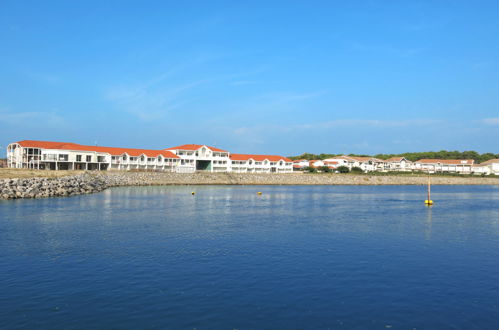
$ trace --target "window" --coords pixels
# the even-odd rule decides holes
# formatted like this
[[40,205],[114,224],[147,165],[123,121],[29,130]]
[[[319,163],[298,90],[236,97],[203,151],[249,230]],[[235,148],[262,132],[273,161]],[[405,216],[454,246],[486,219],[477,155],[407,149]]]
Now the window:
[[92,155],[91,157],[91,155],[87,155],[86,158],[86,162],[91,162]]
[[76,155],[76,160],[77,162],[81,162],[82,160],[82,155]]

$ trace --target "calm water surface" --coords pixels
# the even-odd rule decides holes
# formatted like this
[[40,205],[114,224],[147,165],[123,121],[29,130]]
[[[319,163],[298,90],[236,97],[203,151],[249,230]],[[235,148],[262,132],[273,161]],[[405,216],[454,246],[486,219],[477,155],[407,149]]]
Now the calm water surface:
[[436,203],[431,209],[424,206],[425,186],[276,186],[262,187],[240,186],[193,186],[187,187],[150,187],[116,188],[95,195],[34,200],[0,201],[0,328],[56,328],[283,329],[311,329],[334,328],[357,329],[499,329],[499,186],[435,186],[433,197]]

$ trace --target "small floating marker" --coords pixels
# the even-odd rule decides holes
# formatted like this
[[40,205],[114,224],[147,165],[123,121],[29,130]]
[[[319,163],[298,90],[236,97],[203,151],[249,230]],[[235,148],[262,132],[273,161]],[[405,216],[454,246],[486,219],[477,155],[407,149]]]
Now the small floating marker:
[[195,195],[196,193],[195,192],[191,192],[191,195]]
[[262,195],[262,192],[257,192],[257,195]]
[[431,200],[425,200],[424,204],[425,202],[425,205],[431,206],[429,205],[433,205],[433,201]]

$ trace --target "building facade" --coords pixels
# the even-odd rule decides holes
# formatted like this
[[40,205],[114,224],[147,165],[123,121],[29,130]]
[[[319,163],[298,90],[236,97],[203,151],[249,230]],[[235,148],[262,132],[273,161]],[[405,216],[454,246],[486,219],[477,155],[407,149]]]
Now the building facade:
[[72,143],[24,140],[9,144],[7,148],[7,166],[11,168],[24,168],[46,170],[140,170],[163,171],[182,173],[193,173],[197,171],[222,172],[277,173],[288,173],[293,171],[292,161],[285,157],[269,155],[253,155],[231,154],[227,151],[210,146],[190,144],[159,150],[89,146]]
[[24,140],[19,142],[11,143],[7,148],[7,159],[8,167],[13,168],[22,168],[54,170],[108,170],[112,169],[119,170],[151,170],[174,171],[181,158],[168,151],[126,148],[118,148],[80,145],[72,143]]
[[470,159],[465,160],[453,159],[422,159],[414,162],[413,170],[426,172],[433,173],[450,173],[471,174],[473,171],[474,160]]

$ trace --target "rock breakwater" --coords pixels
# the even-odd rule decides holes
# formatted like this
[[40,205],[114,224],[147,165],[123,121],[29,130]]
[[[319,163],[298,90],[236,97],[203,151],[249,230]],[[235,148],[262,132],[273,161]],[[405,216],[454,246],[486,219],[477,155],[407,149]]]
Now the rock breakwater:
[[5,199],[30,198],[38,198],[64,196],[69,196],[99,192],[109,187],[103,177],[84,174],[83,175],[71,176],[59,178],[38,178],[8,179],[0,180],[0,198]]
[[[382,176],[331,174],[265,174],[243,173],[199,173],[187,174],[156,172],[88,172],[83,174],[57,178],[40,178],[10,179],[0,180],[0,199],[35,198],[69,196],[99,192],[109,187],[126,186],[171,185],[423,185],[427,183],[426,176],[417,175],[397,176]],[[499,177],[432,177],[432,185],[499,185]]]

